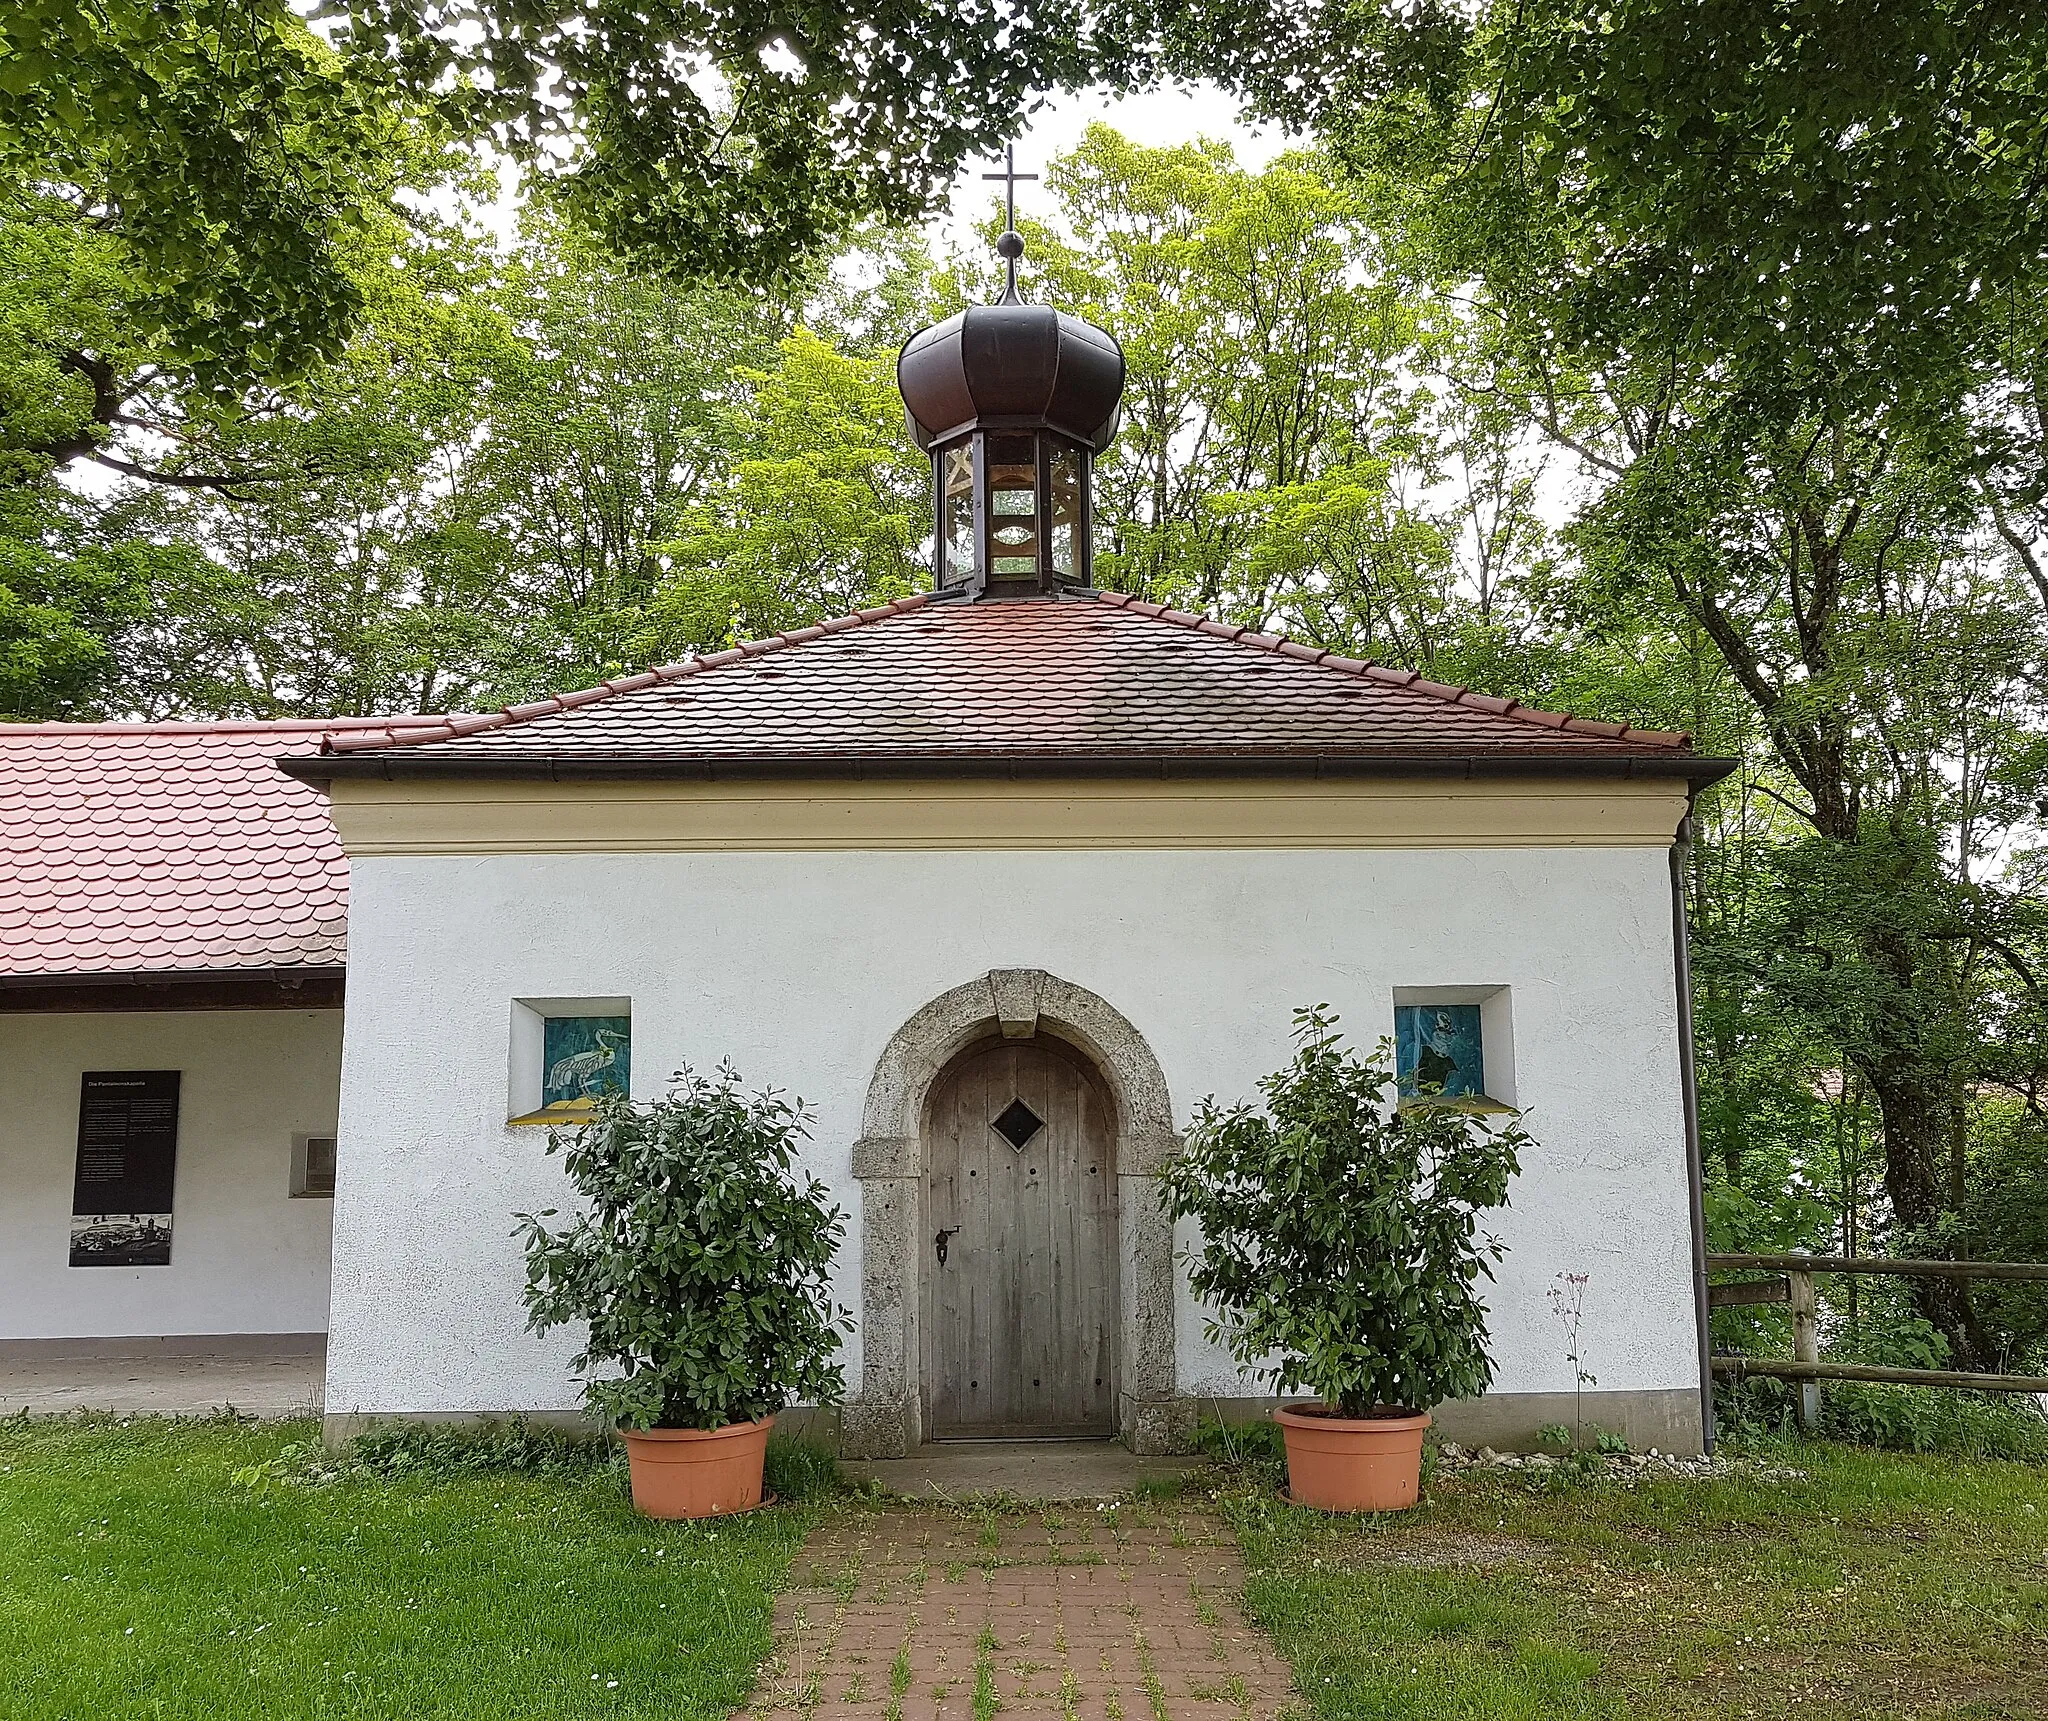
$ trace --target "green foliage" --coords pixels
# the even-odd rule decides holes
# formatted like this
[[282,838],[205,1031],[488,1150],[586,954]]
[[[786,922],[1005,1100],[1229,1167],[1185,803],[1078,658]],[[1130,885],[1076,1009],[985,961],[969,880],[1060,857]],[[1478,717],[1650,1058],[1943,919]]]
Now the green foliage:
[[[1026,277],[1040,293],[1115,330],[1129,367],[1120,437],[1096,467],[1100,582],[1365,654],[1430,663],[1453,648],[1451,546],[1475,521],[1470,497],[1423,503],[1418,494],[1465,449],[1476,453],[1475,430],[1407,374],[1426,355],[1429,307],[1406,278],[1389,186],[1343,182],[1319,152],[1288,152],[1256,174],[1239,167],[1222,143],[1143,149],[1099,123],[1046,176],[1060,203],[1060,227],[1026,219]],[[991,281],[944,282],[951,296],[972,297]]]
[[[1819,1433],[1826,1438],[1882,1450],[1978,1459],[2004,1459],[2036,1464],[2048,1463],[2048,1415],[2022,1396],[1935,1390],[1878,1382],[1828,1382],[1824,1385]],[[1794,1383],[1759,1379],[1715,1385],[1715,1416],[1723,1435],[1738,1441],[1795,1437],[1798,1386]],[[1940,1361],[1938,1339],[1933,1363]],[[1925,1356],[1916,1365],[1930,1366]]]
[[767,9],[737,3],[562,5],[543,0],[353,0],[350,41],[357,55],[389,66],[401,88],[512,152],[553,198],[640,264],[697,279],[768,281],[869,218],[904,224],[929,213],[966,159],[999,146],[1042,92],[1133,76],[1138,64],[1128,44],[1136,19],[1117,10],[1026,0],[997,16],[935,0],[886,7]]
[[[1982,1258],[2048,1262],[2048,1122],[2012,1097],[1982,1104],[1975,1115],[1968,1151],[1968,1195],[1961,1213],[1962,1226]],[[1989,1281],[1976,1284],[1973,1299],[2001,1367],[2010,1372],[2048,1374],[2048,1283]]]
[[[426,1480],[438,1482],[473,1476],[513,1475],[574,1481],[606,1475],[622,1490],[627,1479],[624,1449],[614,1442],[537,1425],[526,1419],[514,1417],[479,1426],[396,1424],[356,1435],[338,1464],[313,1441],[303,1453],[288,1452],[274,1460],[246,1468],[251,1485],[310,1476],[327,1486],[344,1479]],[[771,1436],[766,1455],[766,1487],[783,1504],[831,1498],[840,1488],[836,1456],[822,1446],[776,1433]]]
[[152,548],[146,544],[107,544],[93,531],[92,510],[65,497],[0,486],[0,715],[11,720],[60,719],[87,702],[115,677],[117,667],[110,641],[145,612]]
[[[773,1414],[793,1400],[832,1404],[844,1390],[843,1369],[832,1359],[850,1319],[829,1301],[830,1272],[845,1222],[818,1179],[795,1169],[806,1120],[800,1106],[769,1090],[747,1097],[730,1065],[711,1076],[681,1070],[663,1100],[639,1105],[616,1093],[599,1096],[595,1118],[566,1137],[550,1131],[548,1152],[562,1152],[565,1171],[587,1209],[558,1232],[541,1223],[555,1212],[518,1216],[527,1259],[529,1326],[540,1333],[569,1322],[587,1324],[587,1340],[575,1359],[592,1410],[625,1428],[716,1428]],[[594,1368],[619,1368],[616,1376],[593,1376]]]
[[719,423],[720,443],[733,457],[684,516],[677,536],[653,548],[668,569],[648,608],[647,628],[655,655],[678,656],[690,648],[716,649],[913,593],[929,584],[928,565],[917,553],[929,530],[929,465],[907,440],[891,362],[880,355],[840,353],[818,335],[801,327],[778,344],[773,371],[741,367],[733,375],[742,392]]
[[1349,1416],[1363,1416],[1380,1404],[1424,1410],[1445,1399],[1480,1395],[1493,1376],[1478,1285],[1504,1250],[1476,1229],[1479,1213],[1503,1205],[1528,1137],[1515,1122],[1499,1127],[1460,1108],[1398,1104],[1384,1046],[1364,1060],[1346,1049],[1325,1006],[1296,1011],[1294,1061],[1259,1084],[1266,1110],[1201,1102],[1181,1153],[1161,1179],[1161,1201],[1170,1218],[1195,1220],[1203,1237],[1188,1266],[1192,1291],[1218,1311],[1208,1328],[1248,1370],[1272,1375],[1281,1393],[1311,1392]]
[[829,1500],[844,1490],[836,1454],[828,1447],[810,1440],[785,1436],[779,1431],[771,1435],[766,1452],[764,1475],[766,1489],[784,1504]]
[[603,1441],[541,1426],[515,1417],[478,1426],[397,1424],[371,1429],[354,1437],[347,1450],[348,1465],[361,1473],[384,1478],[418,1477],[437,1479],[501,1473],[572,1477],[619,1468],[618,1455]]
[[1276,1487],[1284,1480],[1285,1453],[1283,1433],[1277,1423],[1264,1419],[1240,1423],[1205,1418],[1197,1424],[1194,1443],[1196,1452],[1230,1468],[1252,1468],[1269,1476]]
[[347,253],[357,231],[388,208],[407,119],[364,67],[348,64],[281,0],[233,6],[212,0],[77,5],[74,0],[25,0],[10,9],[0,44],[0,182],[9,187],[10,221],[26,210],[52,246],[89,260],[96,282],[118,298],[120,321],[55,354],[59,370],[101,393],[134,350],[146,349],[209,392],[295,377],[340,351],[363,302]]
[[[1560,561],[1509,583],[1509,623],[1464,657],[1497,689],[1570,706],[1647,709],[1747,757],[1741,778],[1703,798],[1689,888],[1699,947],[1702,1119],[1724,1220],[1790,1240],[1935,1253],[1982,1247],[1966,1234],[1972,1116],[1990,1091],[2041,1091],[2044,925],[2033,878],[2048,740],[2034,691],[2048,656],[2048,527],[2037,470],[2016,454],[2042,394],[2042,218],[2023,169],[2039,147],[2043,41],[2015,9],[1936,0],[1900,7],[1708,9],[1653,1],[1589,28],[1580,9],[1545,1],[1382,17],[1360,8],[1275,24],[1275,46],[1223,71],[1272,111],[1325,124],[1330,151],[1362,188],[1409,180],[1391,208],[1410,276],[1429,297],[1470,301],[1434,350],[1457,390],[1517,419],[1575,461],[1587,482]],[[1916,1299],[1960,1363],[1988,1362],[1998,1341],[1957,1284],[1926,1281]]]
[[1704,376],[1745,411],[1782,419],[1825,403],[1852,413],[1884,408],[1907,376],[1959,403],[2005,333],[2012,306],[2042,286],[2044,219],[2032,174],[2044,140],[2048,47],[2028,6],[1971,0],[1862,0],[1819,8],[1789,0],[1725,8],[1652,0],[1594,18],[1572,0],[1495,0],[1482,6],[1292,8],[1262,0],[1227,0],[1188,11],[1173,29],[1179,62],[1240,90],[1259,111],[1324,134],[1361,171],[1392,165],[1410,170],[1466,265],[1495,284],[1517,275],[1542,303],[1534,336],[1550,351],[1615,353],[1628,369],[1676,365]]

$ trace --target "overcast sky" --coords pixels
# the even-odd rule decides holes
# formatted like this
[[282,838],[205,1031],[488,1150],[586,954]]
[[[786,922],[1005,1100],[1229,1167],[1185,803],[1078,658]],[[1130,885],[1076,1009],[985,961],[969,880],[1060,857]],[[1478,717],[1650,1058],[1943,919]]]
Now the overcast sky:
[[[1075,148],[1089,123],[1103,120],[1137,142],[1150,147],[1174,146],[1206,136],[1230,142],[1242,164],[1258,170],[1288,143],[1279,129],[1241,125],[1234,101],[1212,84],[1169,86],[1138,95],[1115,95],[1099,89],[1054,99],[1034,117],[1017,144],[1018,171],[1040,172],[1047,158]],[[1001,193],[1000,185],[982,183],[981,174],[1002,166],[1000,158],[970,163],[954,186],[949,214],[934,225],[937,239],[961,244],[972,237],[971,225]],[[1020,207],[1027,213],[1043,211],[1044,203],[1034,201],[1035,186],[1019,186]]]

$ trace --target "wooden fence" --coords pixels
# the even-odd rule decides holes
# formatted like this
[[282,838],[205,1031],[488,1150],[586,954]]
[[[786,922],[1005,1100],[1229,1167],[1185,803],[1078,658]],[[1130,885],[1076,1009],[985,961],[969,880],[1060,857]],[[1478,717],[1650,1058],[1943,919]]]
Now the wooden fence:
[[1798,1421],[1806,1429],[1819,1422],[1820,1382],[1827,1380],[1871,1381],[2000,1392],[2048,1394],[2048,1377],[1900,1368],[1821,1362],[1819,1355],[1815,1277],[1826,1273],[2048,1282],[2048,1264],[1919,1260],[1832,1256],[1708,1254],[1705,1261],[1709,1272],[1734,1271],[1770,1273],[1777,1276],[1708,1286],[1709,1308],[1782,1303],[1791,1306],[1794,1356],[1790,1362],[1719,1353],[1711,1358],[1713,1372],[1736,1379],[1766,1377],[1800,1382]]

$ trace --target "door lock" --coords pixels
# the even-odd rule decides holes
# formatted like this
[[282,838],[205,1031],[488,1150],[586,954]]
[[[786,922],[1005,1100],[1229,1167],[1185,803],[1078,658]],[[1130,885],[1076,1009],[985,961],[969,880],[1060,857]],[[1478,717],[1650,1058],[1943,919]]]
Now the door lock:
[[937,1263],[943,1267],[947,1260],[949,1239],[958,1234],[959,1228],[940,1229],[935,1235],[934,1242]]

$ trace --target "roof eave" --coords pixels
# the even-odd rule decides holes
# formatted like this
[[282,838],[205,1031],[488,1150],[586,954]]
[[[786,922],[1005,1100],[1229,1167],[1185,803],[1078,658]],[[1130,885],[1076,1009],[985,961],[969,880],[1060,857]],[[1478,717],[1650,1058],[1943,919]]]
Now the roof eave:
[[25,991],[45,988],[99,986],[111,988],[144,985],[178,985],[238,981],[274,983],[324,983],[342,980],[347,972],[344,964],[272,964],[237,967],[196,965],[176,968],[149,968],[57,970],[28,970],[0,972],[0,991]]
[[324,784],[338,779],[407,780],[499,779],[557,781],[640,780],[732,781],[770,779],[857,780],[1106,778],[1367,777],[1681,779],[1698,789],[1729,775],[1740,761],[1685,753],[1535,754],[1492,752],[1393,754],[1290,753],[1000,754],[830,754],[745,757],[710,755],[637,756],[586,754],[457,755],[404,747],[351,753],[279,758],[277,767],[298,780]]

